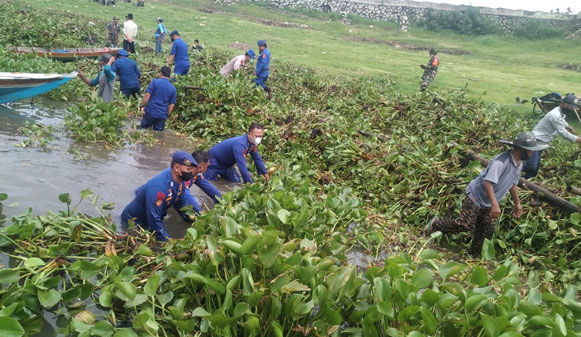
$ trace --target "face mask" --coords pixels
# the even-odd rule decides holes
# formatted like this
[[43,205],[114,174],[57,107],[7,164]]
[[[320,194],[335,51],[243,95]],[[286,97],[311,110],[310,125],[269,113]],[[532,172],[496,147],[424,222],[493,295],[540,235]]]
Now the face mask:
[[528,153],[528,151],[523,149],[522,151],[521,149],[521,160],[527,161],[530,157]]
[[172,37],[171,40],[171,42],[174,42],[175,40],[176,39]]
[[254,141],[254,143],[257,147],[261,142],[262,138],[260,137],[256,137]]
[[180,177],[182,180],[183,181],[188,181],[192,179],[193,177],[193,173],[191,172],[185,172],[181,171],[181,173]]

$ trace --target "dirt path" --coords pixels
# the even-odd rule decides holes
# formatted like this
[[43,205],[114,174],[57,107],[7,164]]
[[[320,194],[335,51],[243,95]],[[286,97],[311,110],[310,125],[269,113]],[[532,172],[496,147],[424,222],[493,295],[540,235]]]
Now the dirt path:
[[[343,39],[345,40],[359,42],[374,43],[372,44],[387,45],[396,48],[402,48],[411,50],[428,51],[432,48],[432,46],[412,45],[397,41],[387,40],[383,40],[372,38],[368,38],[353,36],[344,36]],[[468,51],[459,49],[444,49],[438,48],[439,52],[448,54],[457,55],[468,55],[472,54]]]

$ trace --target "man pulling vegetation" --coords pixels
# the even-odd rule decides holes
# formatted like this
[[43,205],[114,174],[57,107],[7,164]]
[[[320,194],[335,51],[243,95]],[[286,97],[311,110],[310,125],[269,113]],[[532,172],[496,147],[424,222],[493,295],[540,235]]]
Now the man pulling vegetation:
[[176,104],[177,90],[170,81],[171,71],[169,67],[165,66],[161,68],[159,77],[152,80],[147,89],[141,104],[141,112],[144,113],[141,123],[141,128],[148,128],[152,127],[154,131],[163,131],[165,127],[165,123],[169,115],[173,110]]
[[[558,134],[564,138],[571,142],[581,143],[581,138],[576,136],[576,132],[573,128],[569,126],[565,119],[567,113],[574,113],[578,108],[579,100],[574,94],[569,94],[561,101],[560,106],[556,107],[547,113],[535,127],[532,132],[536,139],[549,144],[555,137]],[[524,177],[527,179],[537,176],[541,161],[541,151],[535,151],[523,167]]]
[[441,220],[436,216],[432,218],[424,228],[424,234],[429,235],[437,230],[444,233],[473,232],[472,244],[469,253],[473,256],[479,256],[485,238],[491,239],[495,229],[495,225],[501,212],[499,203],[509,191],[514,203],[513,217],[519,218],[522,214],[517,185],[523,165],[522,161],[528,159],[534,151],[539,151],[549,147],[547,143],[538,142],[532,132],[522,132],[517,135],[513,142],[507,141],[500,141],[504,144],[511,145],[513,149],[496,156],[480,174],[477,178],[473,179],[468,185],[459,218],[449,218]]
[[100,56],[98,61],[99,65],[102,69],[94,79],[88,80],[80,70],[78,71],[78,75],[80,79],[90,86],[98,86],[98,96],[102,98],[103,102],[109,103],[114,101],[114,83],[116,76],[114,72],[110,66],[115,62],[115,58],[108,54],[105,54]]
[[136,190],[134,199],[126,206],[121,215],[121,222],[127,225],[131,219],[140,226],[151,231],[155,231],[158,239],[166,242],[170,236],[163,225],[163,219],[167,214],[167,210],[172,206],[176,209],[182,218],[186,221],[191,222],[191,217],[179,209],[189,205],[193,206],[192,202],[193,198],[188,189],[188,183],[198,172],[197,162],[190,154],[184,151],[177,151],[173,154],[170,168],[166,169]]
[[167,66],[169,66],[175,61],[174,73],[177,75],[187,75],[190,67],[189,59],[188,54],[188,47],[186,43],[181,39],[179,34],[177,30],[175,30],[170,33],[170,37],[172,42],[172,46],[170,51],[170,55],[167,61]]
[[269,75],[269,67],[271,55],[267,47],[267,44],[265,40],[259,40],[257,43],[260,52],[260,56],[258,57],[257,62],[255,73],[256,77],[254,80],[256,87],[261,86],[268,94],[268,98],[271,99],[272,95],[271,89],[266,85]]
[[264,162],[256,149],[263,139],[264,129],[262,125],[253,123],[250,126],[247,134],[227,139],[214,146],[209,151],[210,157],[210,164],[205,175],[208,180],[215,180],[219,175],[232,182],[240,183],[242,181],[233,164],[236,164],[245,183],[252,183],[253,181],[248,169],[245,156],[249,153],[253,159],[259,173],[264,176],[267,182],[269,178]]
[[119,77],[120,83],[120,90],[128,99],[131,95],[136,98],[137,96],[141,96],[139,78],[141,77],[141,73],[135,61],[128,58],[128,53],[123,49],[118,52],[118,58],[115,62],[111,68]]
[[[222,198],[221,194],[217,188],[210,182],[206,178],[205,180],[204,174],[209,166],[210,162],[210,154],[206,151],[201,151],[199,150],[192,153],[192,156],[196,161],[198,165],[198,173],[188,183],[188,189],[194,184],[207,194],[212,200],[215,204],[219,202],[218,198]],[[192,194],[190,194],[193,200],[189,203],[193,205],[193,209],[199,214],[201,212],[201,208],[197,202]]]
[[421,68],[425,70],[422,76],[422,83],[420,89],[422,91],[431,84],[435,77],[438,69],[439,63],[439,58],[436,56],[439,51],[434,48],[429,50],[430,55],[430,59],[426,65],[420,65]]
[[236,56],[229,61],[225,66],[221,68],[220,72],[224,78],[227,78],[229,74],[241,68],[246,66],[246,64],[256,57],[255,53],[252,49],[248,49],[244,55],[240,55]]

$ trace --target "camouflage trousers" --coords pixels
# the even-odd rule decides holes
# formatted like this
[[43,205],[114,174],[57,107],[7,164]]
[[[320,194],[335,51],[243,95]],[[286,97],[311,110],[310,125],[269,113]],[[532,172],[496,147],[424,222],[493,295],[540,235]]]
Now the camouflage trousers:
[[431,82],[435,79],[436,73],[431,71],[427,72],[424,72],[422,79],[421,89],[423,90],[425,87],[429,86]]
[[494,233],[497,219],[490,216],[490,208],[479,208],[477,204],[467,195],[463,201],[461,210],[458,218],[449,218],[437,221],[433,225],[435,230],[439,230],[443,233],[473,232],[473,239],[469,253],[473,256],[480,256],[484,239],[491,239]]

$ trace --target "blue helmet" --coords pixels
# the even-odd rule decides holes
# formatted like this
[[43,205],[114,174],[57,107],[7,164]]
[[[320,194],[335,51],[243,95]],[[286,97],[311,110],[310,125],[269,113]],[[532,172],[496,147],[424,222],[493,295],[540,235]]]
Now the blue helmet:
[[254,51],[251,49],[250,49],[246,51],[246,53],[249,57],[250,56],[251,59],[255,59],[256,56]]
[[265,40],[258,40],[257,43],[258,46],[267,46],[267,44]]

